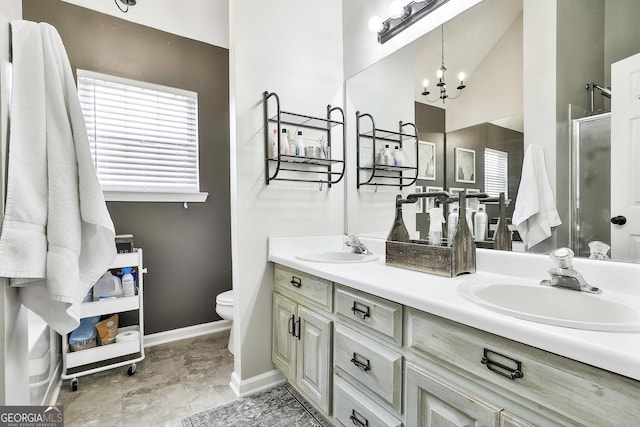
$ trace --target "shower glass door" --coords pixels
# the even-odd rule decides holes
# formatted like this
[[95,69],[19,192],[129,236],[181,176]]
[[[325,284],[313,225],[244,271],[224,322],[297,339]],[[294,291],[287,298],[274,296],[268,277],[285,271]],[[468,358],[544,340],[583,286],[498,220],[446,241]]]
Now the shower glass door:
[[611,245],[610,222],[611,215],[610,202],[611,193],[610,176],[611,164],[610,160],[611,130],[611,118],[610,113],[605,113],[572,120],[572,212],[573,216],[572,227],[572,249],[578,257],[588,257],[590,253],[588,243],[594,241],[601,241]]

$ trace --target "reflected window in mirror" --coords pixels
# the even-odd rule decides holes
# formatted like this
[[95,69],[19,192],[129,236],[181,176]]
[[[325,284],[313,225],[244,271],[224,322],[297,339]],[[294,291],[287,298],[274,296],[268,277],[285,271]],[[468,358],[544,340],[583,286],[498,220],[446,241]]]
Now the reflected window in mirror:
[[484,192],[493,197],[497,197],[501,192],[505,192],[505,197],[508,197],[508,153],[503,151],[487,148],[485,148],[484,155]]

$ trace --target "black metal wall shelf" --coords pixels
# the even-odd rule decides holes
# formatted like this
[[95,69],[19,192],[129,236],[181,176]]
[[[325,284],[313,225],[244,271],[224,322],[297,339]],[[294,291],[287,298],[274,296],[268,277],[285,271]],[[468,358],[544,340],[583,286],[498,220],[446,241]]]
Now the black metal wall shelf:
[[[399,122],[399,131],[393,131],[376,128],[374,119],[371,114],[365,113],[361,113],[357,110],[356,115],[356,135],[357,188],[364,185],[383,186],[395,186],[401,188],[413,185],[417,181],[418,173],[418,134],[416,126],[412,123],[408,123]],[[415,150],[415,166],[409,166],[387,165],[378,163],[376,156],[377,150],[376,142],[390,142],[402,148],[405,142],[413,143]],[[371,166],[361,166],[361,139],[371,139],[372,149]],[[361,132],[361,118],[368,118],[371,122],[371,130],[366,132]],[[408,127],[412,128],[413,132],[409,134],[403,130]],[[360,175],[365,175],[365,179]]]
[[[311,182],[328,185],[328,187],[339,182],[344,177],[345,167],[345,144],[346,136],[344,111],[339,107],[327,106],[327,118],[320,118],[281,110],[279,96],[274,92],[264,91],[263,96],[265,144],[265,181],[268,186],[271,181],[276,180],[298,182]],[[295,126],[325,132],[327,139],[326,145],[328,156],[332,156],[332,129],[336,126],[342,126],[342,159],[288,155],[281,154],[280,142],[282,125]],[[269,123],[277,123],[277,152],[274,159],[269,157]],[[269,98],[274,98],[276,105],[276,112],[273,116],[269,112]],[[332,114],[339,111],[341,120],[332,119]],[[307,174],[310,178],[301,178],[297,174]],[[333,170],[333,166],[341,166],[339,171]]]

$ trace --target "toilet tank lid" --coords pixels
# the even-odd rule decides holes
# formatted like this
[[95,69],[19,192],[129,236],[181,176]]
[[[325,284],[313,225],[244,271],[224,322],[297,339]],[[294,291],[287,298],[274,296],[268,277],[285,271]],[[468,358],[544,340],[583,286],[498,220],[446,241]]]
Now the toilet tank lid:
[[218,304],[231,305],[233,304],[233,292],[234,291],[230,290],[221,293],[217,295],[216,299],[216,303]]

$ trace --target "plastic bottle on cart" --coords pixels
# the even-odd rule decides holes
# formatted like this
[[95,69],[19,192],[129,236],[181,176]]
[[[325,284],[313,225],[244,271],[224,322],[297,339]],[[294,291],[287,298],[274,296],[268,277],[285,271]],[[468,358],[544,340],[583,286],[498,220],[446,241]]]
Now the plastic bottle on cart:
[[132,267],[126,267],[122,269],[123,274],[122,279],[123,297],[135,296],[135,282],[132,274],[131,273]]
[[101,299],[115,297],[121,297],[123,294],[122,284],[120,280],[117,276],[113,276],[110,271],[107,271],[96,283],[93,288],[93,300],[97,301]]

